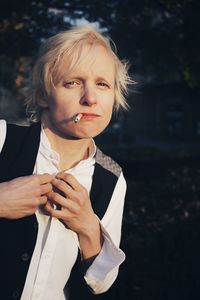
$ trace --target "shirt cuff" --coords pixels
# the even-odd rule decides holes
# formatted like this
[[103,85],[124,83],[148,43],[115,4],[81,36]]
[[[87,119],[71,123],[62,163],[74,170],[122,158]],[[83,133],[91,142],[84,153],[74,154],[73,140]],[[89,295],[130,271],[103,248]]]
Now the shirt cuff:
[[101,225],[102,232],[103,234],[104,240],[102,248],[100,252],[86,272],[85,276],[84,277],[87,283],[92,289],[95,293],[102,292],[104,291],[98,291],[100,287],[105,282],[109,287],[113,283],[118,273],[118,269],[120,264],[125,260],[125,255],[123,251],[118,247],[114,244],[110,236],[103,226]]

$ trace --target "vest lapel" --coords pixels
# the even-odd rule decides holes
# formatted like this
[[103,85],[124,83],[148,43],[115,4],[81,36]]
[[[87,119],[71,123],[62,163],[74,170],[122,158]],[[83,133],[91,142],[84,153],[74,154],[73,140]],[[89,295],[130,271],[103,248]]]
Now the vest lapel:
[[93,209],[100,219],[102,219],[106,211],[112,196],[116,183],[118,179],[114,174],[110,172],[106,169],[101,166],[100,164],[96,163],[94,172],[93,177],[92,185],[90,195],[90,197]]

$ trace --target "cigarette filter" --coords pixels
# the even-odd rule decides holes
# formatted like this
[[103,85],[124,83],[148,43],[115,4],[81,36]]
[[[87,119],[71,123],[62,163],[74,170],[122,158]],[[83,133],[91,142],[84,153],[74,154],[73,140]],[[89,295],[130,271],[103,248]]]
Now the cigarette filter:
[[77,114],[74,119],[74,122],[77,123],[81,120],[82,115],[81,114]]

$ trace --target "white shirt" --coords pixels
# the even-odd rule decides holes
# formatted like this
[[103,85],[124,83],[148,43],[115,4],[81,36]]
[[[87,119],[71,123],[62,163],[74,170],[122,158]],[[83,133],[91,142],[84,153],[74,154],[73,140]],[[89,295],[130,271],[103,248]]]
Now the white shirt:
[[[38,222],[38,234],[35,248],[33,253],[21,299],[22,300],[62,300],[67,299],[63,291],[65,285],[69,278],[71,270],[76,260],[79,246],[77,234],[71,230],[66,228],[58,219],[44,215],[41,211],[37,211],[36,215]],[[119,245],[121,234],[121,227],[122,217],[126,187],[126,183],[122,173],[121,173],[106,212],[103,218],[100,222],[104,238],[103,246],[100,252],[88,269],[84,277],[87,283],[95,293],[101,293],[106,291],[112,284],[117,277],[119,265],[124,261],[125,255],[121,249],[119,249]],[[58,174],[59,154],[52,150],[47,137],[42,128],[39,149],[34,169],[34,174],[39,174],[48,173],[54,175]],[[89,194],[92,183],[92,177],[94,170],[96,146],[95,145],[93,151],[87,159],[81,161],[74,167],[66,171],[71,174],[86,188]],[[1,151],[5,140],[6,132],[6,122],[0,119],[0,151]]]

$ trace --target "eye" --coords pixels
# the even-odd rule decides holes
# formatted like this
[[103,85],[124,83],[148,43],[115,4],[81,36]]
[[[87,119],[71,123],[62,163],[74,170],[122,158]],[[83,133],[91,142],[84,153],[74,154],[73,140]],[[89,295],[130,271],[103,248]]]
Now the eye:
[[67,88],[69,88],[73,87],[80,84],[78,83],[80,82],[73,80],[69,81],[67,81],[63,82],[63,86]]
[[99,81],[98,83],[97,81],[97,85],[104,88],[110,88],[110,85],[107,83],[103,81]]

